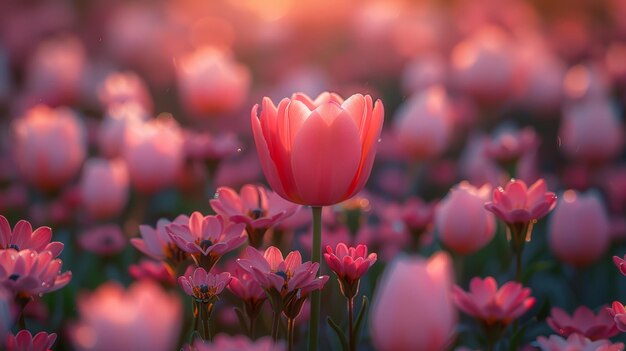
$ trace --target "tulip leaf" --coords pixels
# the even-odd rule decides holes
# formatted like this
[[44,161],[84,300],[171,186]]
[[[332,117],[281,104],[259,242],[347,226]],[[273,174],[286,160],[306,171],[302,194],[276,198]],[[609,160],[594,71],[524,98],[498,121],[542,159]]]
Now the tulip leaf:
[[354,335],[356,340],[358,340],[359,333],[361,328],[361,325],[363,321],[365,316],[368,303],[368,298],[364,295],[363,294],[362,304],[355,324],[354,327],[353,335]]
[[349,350],[348,343],[343,331],[332,319],[331,317],[327,317],[327,322],[335,332],[338,337],[340,341],[342,346],[342,350],[347,351]]

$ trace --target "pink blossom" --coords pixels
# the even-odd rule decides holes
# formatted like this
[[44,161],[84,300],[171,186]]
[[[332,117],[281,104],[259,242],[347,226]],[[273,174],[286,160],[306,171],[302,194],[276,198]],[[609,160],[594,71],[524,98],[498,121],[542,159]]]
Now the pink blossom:
[[99,150],[104,157],[111,158],[122,157],[124,148],[124,140],[127,128],[132,124],[148,120],[149,115],[146,108],[134,102],[125,102],[127,103],[114,105],[108,108],[104,117],[100,124],[97,137]]
[[33,336],[28,330],[22,330],[15,335],[10,334],[7,339],[6,342],[7,351],[50,351],[52,346],[56,340],[57,336],[55,333],[40,332]]
[[493,213],[499,218],[508,224],[521,223],[528,223],[543,217],[553,210],[556,205],[556,196],[553,192],[548,192],[546,184],[543,179],[537,180],[529,189],[525,182],[521,180],[511,179],[507,184],[505,188],[499,187],[493,191],[493,197],[492,202],[485,203],[485,208]]
[[180,276],[178,279],[178,284],[184,291],[188,295],[195,298],[198,302],[208,303],[212,302],[224,289],[229,283],[231,279],[230,273],[226,272],[215,274],[208,273],[203,268],[199,267],[194,270],[189,276]]
[[167,233],[166,228],[169,224],[173,223],[182,225],[186,225],[189,221],[189,217],[185,215],[180,215],[171,222],[169,220],[162,218],[158,220],[154,228],[147,225],[139,225],[139,231],[142,238],[134,238],[130,241],[133,246],[143,253],[157,260],[169,260],[175,263],[182,261],[186,258],[186,253],[180,249],[173,241]]
[[191,159],[213,161],[217,162],[227,157],[235,154],[240,147],[240,142],[235,134],[231,133],[221,133],[213,135],[208,133],[202,133],[189,130],[185,130],[184,147],[186,157]]
[[618,301],[614,301],[611,307],[606,309],[614,319],[616,327],[622,332],[626,332],[626,310],[624,305]]
[[78,238],[78,242],[81,248],[89,252],[104,256],[117,254],[125,248],[127,244],[127,240],[118,224],[106,224],[84,231]]
[[498,289],[497,283],[493,277],[488,277],[484,279],[476,277],[471,280],[469,292],[464,291],[458,286],[453,287],[452,297],[458,308],[467,314],[489,325],[496,323],[507,325],[514,320],[520,317],[530,309],[535,304],[535,298],[530,296],[531,290],[516,282],[507,282]]
[[137,264],[130,265],[128,270],[131,277],[136,280],[149,279],[168,285],[175,285],[175,278],[172,274],[172,272],[164,262],[145,259],[143,259]]
[[502,165],[519,160],[524,155],[535,150],[539,144],[538,134],[532,128],[528,127],[520,130],[502,130],[486,143],[485,149],[486,155],[495,160]]
[[53,257],[58,257],[64,248],[64,244],[60,242],[51,242],[52,236],[52,230],[48,227],[40,227],[33,231],[30,222],[21,219],[14,227],[12,232],[9,222],[4,216],[0,215],[0,249],[14,249],[18,251],[26,249],[30,249],[37,252],[49,251]]
[[545,320],[554,331],[562,336],[566,337],[572,334],[579,334],[593,341],[597,340],[610,338],[618,334],[619,332],[611,315],[606,308],[601,308],[596,316],[587,306],[579,306],[570,317],[564,310],[557,307],[551,308],[551,315]]
[[235,267],[228,288],[236,296],[245,301],[256,301],[261,303],[266,300],[266,295],[263,289],[251,274],[239,267]]
[[361,277],[365,275],[369,269],[377,260],[377,253],[367,253],[367,246],[361,244],[354,247],[349,247],[343,242],[337,245],[334,254],[331,246],[326,246],[324,257],[326,262],[331,270],[337,275],[341,288],[343,294],[348,298],[353,298],[358,292],[358,283]]
[[39,253],[29,249],[18,251],[17,250],[0,250],[0,284],[15,294],[36,295],[55,291],[67,285],[71,279],[71,272],[61,273],[62,263],[61,259],[55,259],[53,255],[50,251],[43,251]]
[[79,295],[78,302],[78,309],[80,320],[70,328],[69,334],[75,349],[79,351],[141,350],[164,351],[170,351],[175,349],[182,323],[182,306],[178,294],[168,293],[155,283],[145,280],[132,284],[127,290],[115,282],[107,282],[92,293]]
[[148,88],[143,80],[135,73],[131,71],[125,72],[117,72],[109,74],[98,88],[98,97],[101,103],[108,108],[113,106],[130,102],[136,103],[143,107],[147,111],[151,111],[153,104]]
[[270,337],[266,336],[253,341],[242,335],[231,336],[224,334],[218,334],[211,343],[206,343],[201,340],[197,340],[193,345],[187,345],[181,350],[186,351],[282,351],[286,350],[284,343],[274,343]]
[[109,161],[104,159],[92,158],[85,163],[80,187],[82,202],[87,212],[96,219],[108,219],[119,215],[126,205],[128,198],[129,179],[126,165],[122,159],[116,159]]
[[572,350],[587,351],[619,351],[623,350],[624,344],[622,343],[618,343],[612,344],[611,341],[605,339],[601,340],[593,341],[580,334],[571,334],[566,339],[557,335],[552,335],[547,338],[543,336],[538,336],[537,341],[542,351],[568,351]]
[[619,270],[621,274],[626,276],[626,254],[623,259],[617,256],[613,256],[613,261]]

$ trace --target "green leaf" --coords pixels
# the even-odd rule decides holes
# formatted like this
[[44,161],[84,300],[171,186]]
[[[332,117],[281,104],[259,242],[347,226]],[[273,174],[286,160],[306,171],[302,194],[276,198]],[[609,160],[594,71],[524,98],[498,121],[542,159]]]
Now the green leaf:
[[356,340],[358,340],[358,338],[362,323],[365,318],[363,317],[365,316],[368,303],[368,298],[364,295],[363,295],[361,308],[360,308],[354,328],[353,335],[354,335]]
[[339,339],[341,343],[343,351],[348,351],[349,349],[348,342],[341,328],[333,321],[331,317],[327,317],[327,322],[335,332]]

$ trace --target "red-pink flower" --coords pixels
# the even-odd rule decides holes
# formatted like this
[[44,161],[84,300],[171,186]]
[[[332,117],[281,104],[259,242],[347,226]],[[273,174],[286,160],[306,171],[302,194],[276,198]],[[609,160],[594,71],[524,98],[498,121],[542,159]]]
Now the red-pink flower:
[[55,333],[38,332],[34,337],[28,330],[22,330],[15,335],[11,334],[7,337],[6,344],[7,351],[49,351],[56,340],[57,336]]
[[52,234],[51,228],[47,227],[40,227],[33,231],[31,224],[27,221],[21,220],[16,223],[12,232],[9,222],[4,216],[0,215],[0,249],[7,249],[11,248],[18,251],[26,249],[30,249],[37,252],[46,251],[50,251],[54,257],[58,257],[64,248],[64,244],[60,242],[51,242]]
[[492,202],[485,203],[485,208],[493,213],[498,217],[508,224],[519,223],[527,223],[541,218],[548,214],[556,206],[556,196],[553,192],[548,192],[546,184],[543,179],[537,180],[529,189],[524,181],[513,179],[504,188],[500,187],[494,190]]
[[178,284],[185,292],[188,295],[195,298],[198,302],[208,303],[212,302],[223,290],[229,283],[231,279],[230,273],[226,272],[215,274],[209,273],[201,267],[194,269],[193,273],[188,276],[180,276],[178,279]]
[[170,223],[175,223],[183,225],[189,223],[189,217],[185,215],[180,215],[171,222],[169,220],[162,218],[158,220],[155,228],[145,225],[139,225],[139,231],[142,238],[135,238],[131,239],[131,244],[141,252],[157,260],[168,260],[177,263],[186,259],[186,252],[182,251],[172,240],[165,229]]
[[616,327],[622,332],[626,332],[626,309],[624,305],[618,301],[614,301],[611,307],[606,309],[614,319]]
[[336,204],[351,197],[362,189],[369,176],[372,167],[384,116],[383,106],[379,99],[374,105],[369,95],[356,94],[344,101],[340,96],[325,92],[314,100],[303,94],[294,94],[291,99],[285,98],[276,107],[268,97],[263,99],[261,117],[257,116],[258,105],[254,106],[251,112],[251,120],[255,142],[265,177],[274,191],[284,198],[297,203],[316,206],[322,206]]
[[71,279],[71,272],[60,273],[62,266],[62,260],[54,258],[53,254],[49,251],[45,251],[38,253],[29,249],[19,251],[11,250],[0,250],[0,284],[15,294],[37,295],[58,290],[68,284]]
[[554,331],[562,336],[568,336],[572,334],[580,334],[592,340],[608,339],[618,334],[618,330],[612,317],[608,311],[604,308],[600,309],[597,315],[586,306],[581,306],[576,309],[571,317],[563,310],[556,307],[551,309],[551,315],[546,319],[547,323]]
[[504,130],[497,134],[492,139],[488,140],[485,146],[485,154],[501,164],[505,164],[519,160],[523,155],[536,149],[539,143],[538,137],[533,128],[525,128],[521,130]]
[[250,273],[240,268],[235,268],[229,284],[228,289],[235,295],[248,304],[248,301],[257,302],[260,306],[266,299],[266,295],[263,289]]
[[210,201],[211,206],[216,213],[234,223],[245,223],[250,244],[255,247],[259,247],[262,242],[263,236],[266,230],[294,214],[301,207],[283,199],[275,193],[262,186],[257,186],[246,183],[241,189],[239,194],[229,187],[221,187],[217,189],[216,197]]
[[280,343],[276,343],[269,337],[263,337],[253,341],[244,336],[240,335],[231,336],[224,334],[220,334],[215,337],[211,343],[206,343],[199,339],[195,341],[193,345],[187,345],[181,350],[186,351],[226,351],[230,350],[245,351],[283,351],[286,349],[284,344]]
[[557,335],[552,335],[548,338],[541,336],[537,337],[537,342],[542,351],[569,351],[573,350],[582,351],[619,351],[623,350],[624,344],[622,343],[617,343],[613,344],[608,340],[601,340],[593,341],[580,334],[571,334],[566,339]]
[[147,279],[162,283],[168,285],[175,285],[175,280],[171,270],[168,269],[167,265],[160,261],[156,261],[144,259],[137,264],[130,265],[128,270],[131,277],[136,280],[140,280]]
[[125,248],[127,244],[127,240],[118,224],[106,224],[88,230],[82,233],[78,238],[79,245],[86,251],[100,255],[105,256],[117,254]]
[[347,298],[353,298],[358,292],[360,278],[362,277],[377,260],[377,253],[367,253],[367,246],[361,244],[354,247],[349,247],[344,243],[339,243],[334,253],[330,246],[326,246],[326,250],[324,257],[330,269],[337,275],[343,295]]
[[244,231],[245,225],[241,223],[229,224],[225,224],[222,216],[204,216],[199,212],[195,212],[190,216],[187,224],[172,223],[166,227],[167,232],[174,243],[182,250],[196,256],[201,260],[205,258],[209,260],[205,268],[210,269],[219,258],[226,253],[231,251],[242,245],[247,240]]
[[469,292],[464,291],[458,286],[453,287],[452,297],[458,308],[467,314],[482,321],[488,325],[499,323],[506,325],[518,318],[528,311],[535,304],[535,298],[530,297],[531,290],[516,282],[507,282],[498,289],[496,280],[492,277],[488,277],[484,279],[476,277],[471,280]]
[[621,274],[626,276],[626,254],[623,259],[617,256],[613,256],[613,261],[614,263],[620,271]]

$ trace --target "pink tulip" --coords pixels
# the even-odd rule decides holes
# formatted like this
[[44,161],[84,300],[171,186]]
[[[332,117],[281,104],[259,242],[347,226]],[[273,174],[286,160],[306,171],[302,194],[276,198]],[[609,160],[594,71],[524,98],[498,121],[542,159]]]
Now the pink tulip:
[[493,277],[488,277],[483,279],[476,277],[471,280],[469,292],[463,291],[459,286],[454,286],[452,297],[457,307],[465,313],[489,325],[496,323],[500,323],[506,325],[517,319],[527,312],[535,304],[535,297],[530,297],[531,291],[529,288],[524,288],[520,283],[514,282],[507,282],[498,289],[497,283]]
[[556,204],[556,196],[553,192],[548,192],[546,184],[543,179],[537,180],[529,189],[524,181],[513,179],[507,183],[505,188],[499,187],[493,191],[493,197],[492,202],[485,203],[485,208],[493,213],[499,218],[508,224],[523,223],[528,223],[533,220],[537,220],[543,217],[553,210]]
[[610,233],[610,224],[608,216],[599,197],[593,193],[581,194],[572,190],[568,190],[563,194],[563,198],[559,203],[550,219],[548,232],[550,248],[555,255],[563,262],[579,267],[586,266],[600,259],[608,249],[611,240]]
[[33,231],[31,224],[27,221],[21,220],[16,223],[12,232],[9,222],[4,216],[0,215],[0,249],[13,249],[17,251],[28,249],[38,252],[46,251],[50,251],[53,257],[58,257],[64,248],[64,244],[60,242],[51,242],[52,236],[52,230],[48,227],[39,227]]
[[94,158],[87,160],[84,166],[81,184],[81,193],[82,203],[89,214],[96,219],[107,219],[112,218],[120,214],[126,205],[128,198],[128,194],[129,180],[126,165],[123,160],[117,159],[109,161],[104,159]]
[[114,158],[123,156],[124,144],[124,139],[127,129],[130,124],[144,121],[148,119],[148,112],[144,107],[134,102],[127,102],[123,104],[118,104],[108,107],[106,114],[100,125],[98,132],[98,147],[102,155],[108,158]]
[[85,131],[83,125],[74,113],[66,108],[60,108],[52,109],[43,105],[38,105],[27,111],[24,116],[15,120],[12,126],[15,142],[13,146],[18,169],[27,180],[38,188],[45,191],[57,189],[71,180],[77,173],[85,157],[86,151]]
[[139,105],[146,111],[152,111],[153,103],[148,88],[141,78],[135,72],[118,72],[109,74],[100,86],[98,90],[98,96],[102,104],[108,109],[114,106],[131,102]]
[[536,339],[539,346],[542,351],[569,351],[573,350],[586,351],[622,351],[624,347],[624,343],[618,343],[612,344],[610,340],[605,339],[601,340],[593,341],[580,334],[571,334],[566,339],[557,335],[552,335],[547,338],[543,336],[540,336]]
[[446,84],[447,75],[447,64],[444,58],[437,54],[427,54],[416,58],[408,64],[404,71],[402,79],[403,91],[410,94],[415,94],[418,92],[433,86]]
[[230,273],[226,272],[215,274],[207,273],[207,271],[199,267],[194,270],[190,275],[180,276],[178,279],[178,283],[185,293],[200,302],[207,303],[212,303],[230,282],[231,278]]
[[177,294],[171,294],[166,292],[155,283],[145,280],[132,284],[126,291],[121,285],[111,282],[105,283],[92,293],[79,296],[78,302],[79,322],[71,328],[69,333],[75,349],[79,351],[138,350],[170,351],[175,349],[178,341],[179,333],[182,323],[182,305]]
[[250,73],[246,67],[236,62],[225,52],[216,48],[206,47],[197,50],[183,57],[176,65],[179,91],[183,105],[194,115],[203,117],[235,110],[240,107],[246,98],[250,84]]
[[467,182],[463,182],[453,188],[445,198],[440,202],[435,211],[435,220],[437,232],[441,240],[446,247],[459,254],[465,255],[474,253],[489,243],[493,237],[496,229],[494,216],[484,208],[484,204],[487,200],[491,191],[491,186],[487,184],[478,189]]
[[405,351],[414,350],[433,351],[442,350],[454,337],[457,315],[456,310],[451,300],[450,291],[452,283],[452,277],[450,257],[444,253],[437,253],[428,260],[417,258],[404,258],[396,259],[386,270],[375,294],[369,319],[372,339],[374,346],[380,351]]
[[15,335],[9,335],[6,342],[6,351],[50,351],[57,337],[55,333],[40,332],[33,336],[28,330],[22,330]]
[[619,333],[612,316],[605,308],[601,308],[596,316],[587,306],[579,306],[570,317],[565,311],[557,307],[552,308],[551,312],[551,316],[546,319],[547,324],[557,333],[565,337],[574,334],[579,334],[593,341],[603,339],[611,338]]
[[404,103],[398,111],[394,120],[393,129],[398,143],[406,155],[414,159],[427,159],[439,156],[447,147],[452,135],[452,116],[446,91],[442,86],[434,86],[412,96],[408,101]]
[[624,144],[624,138],[623,125],[620,121],[618,113],[608,100],[601,98],[596,99],[586,99],[582,101],[573,103],[565,108],[559,132],[559,136],[562,143],[562,149],[566,155],[574,159],[592,163],[602,162],[612,158],[620,153]]
[[86,251],[99,255],[106,256],[117,254],[125,248],[127,244],[127,240],[118,224],[105,224],[88,230],[82,233],[78,238],[79,246]]
[[143,123],[132,123],[127,127],[124,142],[124,157],[128,167],[131,183],[136,189],[143,193],[151,194],[172,185],[183,165],[183,142],[182,133],[174,118],[162,117]]
[[336,94],[324,93],[314,100],[303,94],[294,94],[291,99],[284,98],[277,108],[269,98],[264,98],[261,116],[257,116],[258,105],[252,109],[251,120],[258,153],[265,176],[271,187],[282,197],[296,203],[317,206],[331,205],[349,198],[362,189],[370,174],[384,117],[383,106],[379,99],[373,106],[371,97],[358,94],[352,96],[345,101]]

